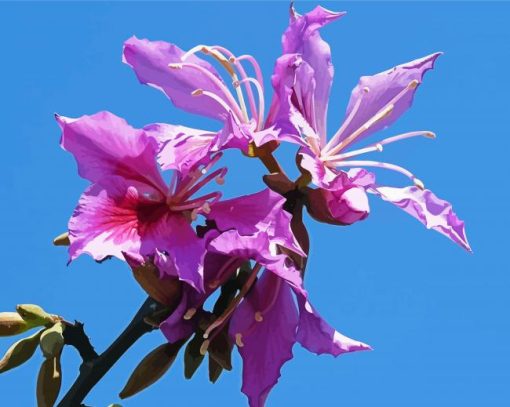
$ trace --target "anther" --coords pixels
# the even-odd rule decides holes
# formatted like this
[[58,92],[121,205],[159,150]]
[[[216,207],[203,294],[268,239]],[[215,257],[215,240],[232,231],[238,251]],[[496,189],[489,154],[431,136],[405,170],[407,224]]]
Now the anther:
[[422,190],[426,189],[425,188],[424,184],[420,179],[416,178],[414,178],[413,181],[416,187],[417,187]]
[[211,212],[211,208],[209,202],[205,202],[202,206],[201,208],[202,212],[206,213],[204,214],[209,214]]
[[194,316],[197,311],[197,309],[195,308],[191,308],[187,310],[183,317],[184,320],[189,320]]
[[202,95],[204,91],[202,90],[204,89],[196,89],[190,93],[192,94],[190,95],[194,96],[198,96]]
[[436,138],[436,134],[432,132],[424,132],[424,134],[423,135],[428,138],[434,139]]
[[363,87],[362,89],[364,93],[368,93],[370,91],[369,87]]
[[168,66],[170,69],[182,69],[183,67],[182,63],[172,63],[168,64]]
[[217,280],[214,280],[208,284],[208,287],[211,289],[216,289],[219,285],[220,281],[216,279]]
[[408,86],[409,89],[415,89],[418,85],[420,83],[419,81],[415,79],[416,80],[411,81]]
[[383,150],[383,145],[381,143],[377,143],[376,142],[375,147],[377,150],[377,151],[382,152]]
[[209,340],[205,340],[202,344],[200,348],[200,353],[201,355],[205,355],[207,352],[209,345],[210,341]]
[[234,56],[230,56],[228,59],[230,63],[234,63],[236,62],[236,58]]
[[237,346],[240,347],[244,347],[244,344],[242,340],[242,334],[240,333],[236,333],[235,336],[235,341]]
[[219,176],[215,178],[215,182],[216,181],[218,185],[222,185],[226,182],[225,181],[224,177]]
[[254,314],[254,318],[256,322],[262,322],[263,320],[263,316],[261,312],[257,312]]

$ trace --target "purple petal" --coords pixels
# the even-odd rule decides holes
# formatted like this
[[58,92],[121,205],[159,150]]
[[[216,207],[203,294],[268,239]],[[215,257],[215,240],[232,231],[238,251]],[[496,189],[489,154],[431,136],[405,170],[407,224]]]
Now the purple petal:
[[209,242],[208,250],[210,251],[246,260],[254,260],[281,278],[285,280],[299,292],[304,295],[303,282],[300,272],[294,267],[285,254],[278,253],[275,246],[271,241],[267,234],[261,232],[248,236],[241,236],[237,230],[230,230],[220,234],[220,235]]
[[331,85],[334,73],[334,69],[331,60],[331,52],[328,43],[323,40],[320,35],[319,30],[326,25],[342,17],[346,12],[336,13],[318,6],[314,10],[302,16],[296,13],[291,8],[291,21],[282,38],[283,54],[292,54],[296,53],[301,54],[303,58],[313,70],[315,84],[313,111],[309,111],[310,115],[303,115],[308,118],[313,115],[313,121],[309,121],[323,138],[326,136],[326,119],[328,103]]
[[190,128],[183,126],[177,126],[160,123],[154,123],[143,128],[146,132],[157,139],[160,147],[158,157],[158,162],[163,170],[178,170],[182,175],[186,175],[190,170],[198,165],[205,165],[209,160],[210,154],[216,134],[203,130]]
[[371,350],[370,346],[363,343],[344,336],[333,328],[325,321],[321,317],[307,300],[298,294],[297,298],[300,312],[299,315],[299,324],[297,334],[297,341],[306,349],[317,354],[329,354],[335,356],[350,352],[364,350]]
[[177,107],[189,112],[221,120],[226,117],[226,111],[215,101],[206,97],[197,97],[190,95],[194,90],[199,89],[211,92],[223,98],[223,94],[216,80],[212,80],[209,75],[198,70],[188,68],[178,69],[170,69],[168,64],[186,62],[195,64],[209,72],[223,84],[222,80],[212,65],[194,55],[190,55],[185,61],[180,60],[185,53],[176,45],[161,41],[152,41],[132,37],[124,43],[123,62],[132,67],[140,82],[161,90]]
[[214,220],[219,230],[224,231],[231,229],[236,229],[240,235],[253,235],[261,232],[266,233],[272,243],[281,245],[300,254],[304,255],[292,232],[290,227],[291,215],[283,209],[285,198],[269,189],[265,189],[257,193],[219,202],[214,204],[208,218]]
[[97,184],[109,183],[113,176],[143,184],[147,184],[149,188],[155,189],[155,194],[166,192],[166,186],[160,174],[155,160],[158,148],[157,142],[142,130],[134,129],[123,119],[105,111],[89,116],[83,116],[77,119],[72,119],[57,115],[56,118],[62,130],[61,147],[73,154],[77,162],[79,175]]
[[184,290],[181,300],[178,306],[166,320],[160,325],[160,329],[168,341],[170,343],[174,343],[182,339],[189,337],[193,332],[195,328],[195,321],[183,319],[184,315],[190,307],[186,290]]
[[280,130],[279,139],[304,146],[307,144],[301,139],[301,134],[306,137],[318,138],[315,122],[315,101],[314,97],[315,87],[314,70],[297,54],[286,54],[277,59],[271,80],[274,90],[274,94],[266,121],[265,127],[274,126]]
[[429,190],[422,190],[414,186],[404,188],[382,187],[374,187],[374,192],[381,196],[385,200],[394,204],[402,209],[409,214],[417,219],[429,229],[433,229],[451,239],[465,249],[471,251],[464,229],[464,222],[459,219],[453,210],[450,203],[439,198]]
[[[433,67],[435,61],[441,53],[437,53],[406,63],[372,76],[362,76],[357,86],[353,89],[346,113],[346,120],[359,103],[359,105],[350,122],[343,131],[339,141],[348,137],[370,120],[379,112],[387,108],[390,104],[394,105],[392,111],[382,119],[377,121],[355,139],[360,140],[379,130],[387,127],[397,120],[412,104],[415,93],[422,81],[424,74]],[[396,96],[399,100],[394,101]]]
[[[243,360],[243,383],[242,390],[249,398],[250,407],[263,407],[268,394],[280,377],[280,369],[285,362],[292,358],[292,348],[295,342],[298,315],[291,290],[289,286],[280,282],[279,278],[270,273],[264,273],[232,316],[229,331],[232,338],[237,342],[239,351]],[[256,312],[261,312],[262,319],[259,323],[255,318]]]

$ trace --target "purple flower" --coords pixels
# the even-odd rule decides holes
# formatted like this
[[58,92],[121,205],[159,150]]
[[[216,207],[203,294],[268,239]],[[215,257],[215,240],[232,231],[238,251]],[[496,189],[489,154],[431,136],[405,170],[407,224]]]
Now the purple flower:
[[[435,138],[434,132],[426,131],[414,131],[386,138],[378,142],[356,150],[348,149],[355,143],[392,124],[411,106],[416,91],[422,82],[424,74],[432,68],[440,53],[436,53],[401,65],[372,76],[363,76],[352,92],[343,123],[327,142],[326,121],[327,103],[333,76],[333,70],[329,45],[320,37],[319,29],[330,22],[339,19],[345,13],[334,13],[318,7],[302,17],[291,8],[291,22],[282,39],[284,53],[277,61],[272,79],[275,95],[267,124],[297,137],[286,139],[300,145],[299,164],[302,170],[322,191],[313,192],[316,202],[311,201],[312,213],[324,213],[323,221],[347,223],[365,218],[369,211],[363,191],[376,194],[402,208],[429,228],[439,231],[466,249],[471,251],[465,235],[463,222],[459,220],[448,203],[439,199],[431,192],[425,189],[421,180],[405,168],[390,163],[353,159],[361,154],[382,151],[384,146],[405,139],[417,137]],[[402,174],[412,180],[415,186],[401,189],[385,187],[376,184],[372,176],[364,172],[360,182],[359,169],[347,172],[340,169],[360,166],[389,169]],[[373,182],[366,182],[371,176]]]
[[203,290],[203,264],[205,253],[204,241],[197,236],[189,222],[199,214],[208,214],[211,205],[221,197],[220,192],[212,192],[196,197],[202,187],[214,180],[222,183],[226,168],[209,171],[221,156],[218,154],[204,158],[196,159],[188,152],[190,159],[174,166],[167,163],[169,168],[175,169],[169,186],[165,183],[160,173],[156,159],[160,146],[156,137],[156,127],[151,125],[147,130],[134,129],[124,120],[108,112],[101,112],[94,115],[73,119],[57,116],[57,120],[62,130],[61,146],[75,157],[80,175],[92,183],[82,195],[69,223],[70,262],[84,252],[90,255],[98,262],[111,255],[123,260],[125,256],[142,262],[149,258],[165,256],[167,267],[160,269],[164,275],[177,277],[199,290]]
[[251,406],[262,406],[271,388],[277,383],[282,365],[292,357],[292,347],[297,342],[307,349],[318,354],[328,353],[334,356],[353,351],[371,349],[367,345],[344,336],[327,324],[313,308],[304,289],[301,274],[286,255],[279,249],[284,248],[304,256],[290,229],[291,215],[283,210],[284,198],[267,188],[259,193],[216,203],[207,218],[216,226],[207,232],[208,252],[206,257],[204,278],[206,289],[204,295],[187,289],[177,310],[160,326],[169,341],[173,342],[189,336],[196,328],[200,308],[211,293],[229,277],[243,261],[252,260],[256,262],[239,294],[229,305],[223,314],[219,316],[205,329],[203,349],[204,353],[212,342],[227,326],[232,340],[236,344],[243,359],[243,392],[248,396]]

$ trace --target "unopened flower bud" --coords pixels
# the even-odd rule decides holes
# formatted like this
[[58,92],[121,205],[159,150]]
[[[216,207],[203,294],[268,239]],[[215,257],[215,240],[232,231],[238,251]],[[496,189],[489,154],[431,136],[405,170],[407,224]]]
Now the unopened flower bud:
[[30,323],[26,321],[16,312],[2,312],[0,315],[0,337],[5,336],[10,336],[19,334],[24,332],[33,327]]
[[331,191],[319,188],[308,191],[308,200],[307,207],[310,214],[313,218],[321,222],[338,225],[348,225],[364,219],[369,215],[369,209],[368,198],[363,188],[354,186],[350,188],[336,191]]
[[21,304],[17,305],[16,309],[19,315],[26,321],[32,324],[32,326],[40,326],[54,323],[58,318],[54,315],[49,314],[43,309],[39,305],[30,304]]
[[55,357],[59,355],[64,345],[64,339],[63,334],[64,326],[62,322],[58,322],[51,327],[45,330],[42,334],[40,340],[40,346],[43,354],[46,358],[50,358]]

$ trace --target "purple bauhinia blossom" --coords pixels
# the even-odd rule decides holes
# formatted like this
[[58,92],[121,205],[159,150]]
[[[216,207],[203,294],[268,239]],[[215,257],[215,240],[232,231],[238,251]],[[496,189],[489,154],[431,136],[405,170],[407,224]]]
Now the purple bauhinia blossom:
[[267,188],[259,193],[216,203],[207,218],[215,224],[206,234],[208,251],[204,277],[206,292],[202,294],[192,290],[185,290],[179,307],[160,327],[170,342],[175,342],[189,336],[196,328],[201,307],[212,292],[226,281],[240,264],[252,259],[255,263],[238,295],[221,314],[204,330],[202,352],[206,352],[209,344],[227,327],[232,341],[236,343],[243,360],[243,392],[248,396],[251,407],[263,406],[268,393],[278,380],[282,365],[292,357],[292,347],[297,342],[307,349],[318,354],[326,353],[335,356],[345,353],[371,349],[368,345],[351,339],[339,333],[323,320],[309,302],[307,293],[304,289],[300,271],[295,268],[291,260],[278,249],[284,248],[305,256],[295,239],[290,227],[291,215],[283,210],[284,198]]
[[156,158],[161,147],[157,140],[159,125],[152,125],[145,129],[135,129],[124,120],[108,112],[101,112],[93,115],[72,119],[61,116],[56,117],[62,131],[61,146],[75,156],[80,175],[92,183],[83,194],[69,222],[70,261],[85,252],[99,262],[110,255],[122,259],[126,257],[142,262],[149,258],[164,256],[168,257],[167,267],[160,269],[164,275],[177,277],[199,290],[203,290],[203,260],[206,252],[204,241],[197,236],[190,223],[199,214],[207,215],[212,204],[221,197],[221,192],[212,192],[196,197],[202,187],[214,180],[222,184],[227,170],[223,168],[210,172],[222,154],[218,153],[195,160],[182,161],[179,166],[165,165],[174,170],[169,186],[162,178]]
[[[414,131],[390,137],[357,150],[348,150],[353,144],[392,124],[411,106],[416,90],[422,82],[424,74],[431,69],[441,53],[437,53],[406,63],[372,76],[363,76],[352,92],[343,123],[328,142],[327,138],[326,121],[328,100],[333,76],[330,47],[320,36],[319,29],[325,25],[342,17],[345,13],[334,13],[318,6],[312,11],[302,16],[298,14],[291,8],[290,24],[282,39],[284,53],[277,61],[272,79],[275,95],[267,123],[286,133],[301,137],[297,139],[287,138],[300,145],[299,164],[303,172],[322,190],[313,193],[321,209],[314,208],[311,212],[327,212],[326,221],[331,217],[333,221],[346,224],[365,218],[369,211],[364,191],[376,194],[402,208],[425,225],[445,235],[467,250],[471,250],[464,231],[464,223],[455,215],[450,204],[438,198],[430,191],[425,189],[422,181],[406,169],[390,163],[352,159],[362,154],[382,151],[384,146],[398,141],[415,137],[435,138],[434,132],[426,131]],[[376,184],[373,175],[356,169],[346,172],[340,169],[358,167],[382,168],[396,171],[411,179],[415,186],[403,188],[384,187]]]

